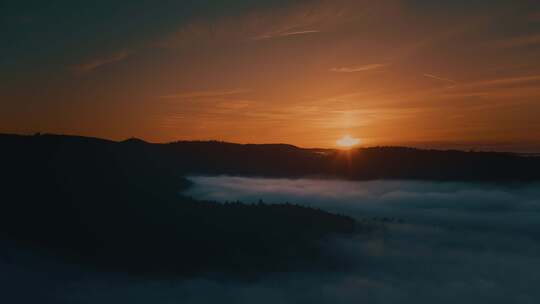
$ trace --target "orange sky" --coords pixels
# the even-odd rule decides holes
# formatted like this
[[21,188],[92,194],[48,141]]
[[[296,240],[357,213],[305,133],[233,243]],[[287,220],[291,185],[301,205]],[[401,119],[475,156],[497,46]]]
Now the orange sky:
[[[425,147],[481,148],[515,150],[540,150],[540,6],[533,1],[457,1],[437,6],[422,0],[354,1],[286,1],[281,5],[257,5],[190,15],[177,22],[173,20],[148,33],[137,34],[138,26],[117,34],[95,30],[80,36],[74,34],[42,49],[21,51],[38,32],[38,25],[23,36],[14,25],[12,60],[1,61],[4,70],[0,75],[0,131],[21,133],[44,132],[75,134],[121,139],[134,136],[157,142],[185,139],[214,139],[246,143],[284,142],[306,147],[334,147],[337,139],[347,134],[360,139],[364,145],[413,145]],[[67,28],[51,29],[51,37],[65,37]],[[36,16],[25,25],[31,29]]]

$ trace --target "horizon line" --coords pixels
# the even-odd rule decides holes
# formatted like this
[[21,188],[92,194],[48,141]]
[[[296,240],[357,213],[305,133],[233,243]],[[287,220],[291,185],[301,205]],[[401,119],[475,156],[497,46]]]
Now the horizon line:
[[[422,150],[449,151],[474,152],[503,153],[526,155],[531,155],[540,154],[540,142],[525,142],[533,145],[538,144],[536,150],[527,149],[515,150],[514,151],[508,150],[494,149],[497,145],[502,146],[506,146],[519,143],[517,142],[474,142],[470,141],[456,142],[434,141],[420,141],[405,143],[385,143],[370,145],[364,145],[360,144],[351,148],[329,147],[306,147],[284,142],[270,142],[264,143],[238,142],[216,139],[181,139],[159,142],[146,140],[140,137],[133,136],[123,139],[115,139],[104,137],[66,133],[35,132],[31,133],[4,132],[0,132],[0,136],[25,136],[29,137],[36,136],[57,136],[85,138],[120,143],[132,140],[138,140],[150,144],[171,144],[185,142],[211,142],[240,145],[280,145],[291,146],[299,149],[312,150],[328,150],[345,151],[357,149],[384,148],[408,148]],[[493,147],[490,149],[486,147]]]

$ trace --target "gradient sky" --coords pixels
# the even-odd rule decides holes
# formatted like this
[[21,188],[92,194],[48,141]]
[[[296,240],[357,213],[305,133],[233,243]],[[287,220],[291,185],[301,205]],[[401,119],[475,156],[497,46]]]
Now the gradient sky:
[[346,134],[362,139],[364,145],[409,145],[440,148],[473,148],[520,151],[540,151],[540,2],[522,0],[384,0],[378,1],[350,0],[262,1],[230,0],[154,1],[132,0],[125,1],[3,1],[0,5],[1,46],[0,51],[0,132],[17,133],[47,132],[95,136],[119,140],[134,136],[157,142],[185,139],[214,139],[246,143],[284,142],[306,147],[334,147],[336,140]]

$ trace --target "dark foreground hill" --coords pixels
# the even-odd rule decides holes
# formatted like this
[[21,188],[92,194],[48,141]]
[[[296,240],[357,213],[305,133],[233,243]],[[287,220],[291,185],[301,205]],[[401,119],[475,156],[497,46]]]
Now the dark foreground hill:
[[318,210],[286,204],[280,205],[230,203],[226,204],[198,201],[179,195],[180,190],[189,186],[188,182],[175,167],[168,166],[152,146],[138,141],[120,143],[81,137],[41,136],[30,137],[2,136],[1,141],[0,176],[0,237],[36,249],[49,251],[76,262],[96,267],[141,273],[179,274],[186,275],[204,272],[223,272],[239,274],[248,274],[324,265],[319,246],[323,238],[336,234],[348,234],[356,229],[352,219]]

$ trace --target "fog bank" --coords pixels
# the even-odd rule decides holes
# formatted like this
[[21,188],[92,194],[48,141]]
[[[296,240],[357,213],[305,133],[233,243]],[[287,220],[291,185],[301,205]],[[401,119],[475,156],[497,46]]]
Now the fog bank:
[[536,184],[507,185],[394,181],[353,182],[332,180],[309,180],[267,179],[232,177],[191,177],[196,185],[186,193],[197,198],[225,201],[257,202],[260,198],[269,203],[289,202],[316,207],[361,219],[389,217],[404,220],[388,223],[384,231],[370,236],[359,235],[353,238],[330,240],[325,249],[327,253],[348,262],[351,268],[340,272],[288,273],[269,275],[249,282],[205,277],[185,279],[153,279],[129,276],[125,274],[99,273],[81,269],[35,254],[22,254],[14,250],[2,250],[6,258],[0,259],[0,282],[4,293],[24,300],[35,299],[46,299],[45,303],[334,303],[535,303],[540,299],[540,291],[536,286],[540,279],[540,186]]
[[467,228],[508,231],[515,230],[533,237],[540,231],[540,184],[511,184],[507,185],[495,184],[432,182],[402,181],[373,181],[361,182],[334,180],[300,179],[269,179],[220,176],[222,177],[190,177],[196,185],[186,193],[197,198],[221,201],[240,200],[246,202],[256,202],[260,199],[270,203],[290,202],[348,215],[358,219],[374,217],[390,217],[403,219],[410,223],[459,228],[463,229]]

